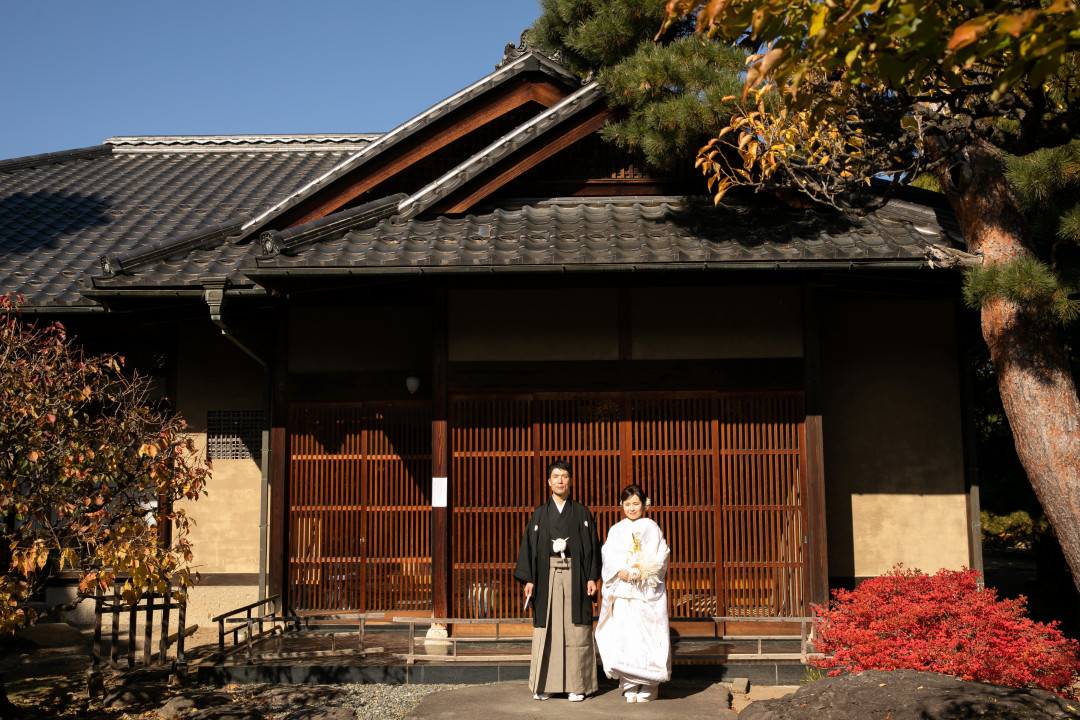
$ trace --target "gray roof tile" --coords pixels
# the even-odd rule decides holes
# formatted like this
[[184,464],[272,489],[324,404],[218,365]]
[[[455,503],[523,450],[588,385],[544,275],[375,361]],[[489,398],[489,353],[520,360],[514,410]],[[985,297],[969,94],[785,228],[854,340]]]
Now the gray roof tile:
[[[369,140],[346,135],[335,149],[324,135],[314,144],[304,136],[295,142],[284,136],[256,140],[240,138],[227,143],[184,142],[182,137],[159,143],[149,139],[111,139],[122,147],[99,153],[58,153],[0,164],[0,277],[4,278],[3,291],[23,294],[31,306],[76,306],[93,304],[81,294],[87,273],[97,270],[103,255],[122,255],[195,232],[205,227],[259,213],[294,192],[298,187],[332,167]],[[227,249],[213,252],[223,258],[210,264],[235,271],[238,252]]]
[[577,265],[656,265],[715,263],[772,263],[829,261],[866,262],[901,260],[921,262],[926,244],[942,240],[939,236],[926,236],[906,220],[897,220],[888,206],[857,220],[799,210],[761,209],[761,198],[746,198],[717,209],[673,199],[585,200],[550,202],[470,216],[384,221],[369,229],[348,231],[339,237],[317,242],[294,255],[250,256],[258,268],[247,271],[253,277],[270,274],[273,270],[308,267],[333,268],[443,267]]

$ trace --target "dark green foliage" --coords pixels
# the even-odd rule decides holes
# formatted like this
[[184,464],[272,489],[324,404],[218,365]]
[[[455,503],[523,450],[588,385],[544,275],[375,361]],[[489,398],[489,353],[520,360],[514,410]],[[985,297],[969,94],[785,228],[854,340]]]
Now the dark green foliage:
[[634,54],[622,62],[601,71],[598,79],[608,92],[609,104],[629,110],[627,118],[607,126],[600,132],[604,138],[643,157],[649,166],[662,169],[672,169],[679,164],[691,163],[698,149],[726,125],[735,109],[734,101],[724,99],[740,97],[742,90],[742,80],[739,75],[745,66],[746,52],[726,45],[692,36],[679,39],[665,47],[655,43],[643,43]]
[[656,0],[540,0],[541,15],[527,31],[526,38],[529,43],[549,53],[560,52],[562,64],[583,77],[590,72],[617,63],[633,53],[643,41],[651,40],[664,20],[664,5]]
[[564,65],[582,76],[594,71],[608,93],[610,105],[627,110],[624,120],[605,127],[601,134],[607,140],[629,151],[654,169],[666,171],[691,165],[698,149],[728,124],[733,107],[724,97],[741,95],[746,53],[719,42],[692,35],[690,21],[678,23],[658,41],[653,39],[664,19],[664,4],[655,0],[541,0],[542,14],[526,33],[526,41],[547,53],[558,55]]
[[1012,157],[1007,160],[1007,176],[1031,221],[1036,243],[1053,245],[1058,239],[1074,245],[1080,241],[1080,142],[1074,141],[1059,147],[1042,149],[1024,157]]
[[978,309],[987,301],[995,297],[1002,297],[1019,304],[1036,317],[1046,322],[1070,322],[1080,317],[1080,299],[1069,297],[1076,292],[1075,288],[1063,282],[1050,266],[1041,260],[1031,257],[1023,257],[1006,263],[985,265],[971,269],[964,276],[964,297],[969,307]]

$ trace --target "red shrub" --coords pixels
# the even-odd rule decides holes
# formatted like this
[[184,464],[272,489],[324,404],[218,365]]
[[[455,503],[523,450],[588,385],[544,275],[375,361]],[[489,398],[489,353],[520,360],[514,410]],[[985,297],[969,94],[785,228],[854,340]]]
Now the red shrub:
[[854,591],[835,590],[828,606],[815,606],[816,649],[826,657],[810,661],[818,668],[829,668],[831,676],[846,671],[913,669],[946,673],[966,680],[987,681],[1019,687],[1037,687],[1063,694],[1080,673],[1080,654],[1077,641],[1063,636],[1055,623],[1036,623],[1026,616],[1026,598],[997,600],[995,589],[977,587],[979,572],[969,569],[958,571],[943,570],[931,575],[897,565],[889,573],[863,581]]

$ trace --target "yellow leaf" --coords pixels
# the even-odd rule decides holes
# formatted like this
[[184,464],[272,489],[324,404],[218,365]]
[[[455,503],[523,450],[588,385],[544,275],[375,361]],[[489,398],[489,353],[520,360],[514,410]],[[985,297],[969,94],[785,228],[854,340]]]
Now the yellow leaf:
[[828,11],[828,7],[823,4],[820,4],[816,6],[809,30],[809,36],[813,37],[819,34],[823,29]]

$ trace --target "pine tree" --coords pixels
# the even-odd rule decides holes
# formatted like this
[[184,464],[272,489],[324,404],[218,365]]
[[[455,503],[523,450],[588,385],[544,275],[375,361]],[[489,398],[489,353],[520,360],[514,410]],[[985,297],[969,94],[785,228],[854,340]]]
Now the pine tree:
[[676,23],[661,38],[653,39],[664,18],[663,5],[655,0],[541,0],[542,13],[526,33],[527,42],[556,57],[570,69],[583,77],[593,73],[607,92],[609,105],[623,110],[623,118],[603,128],[602,137],[632,153],[653,169],[666,171],[689,166],[701,145],[727,124],[734,107],[726,98],[741,93],[741,74],[748,54],[727,44],[693,36],[691,22]]

